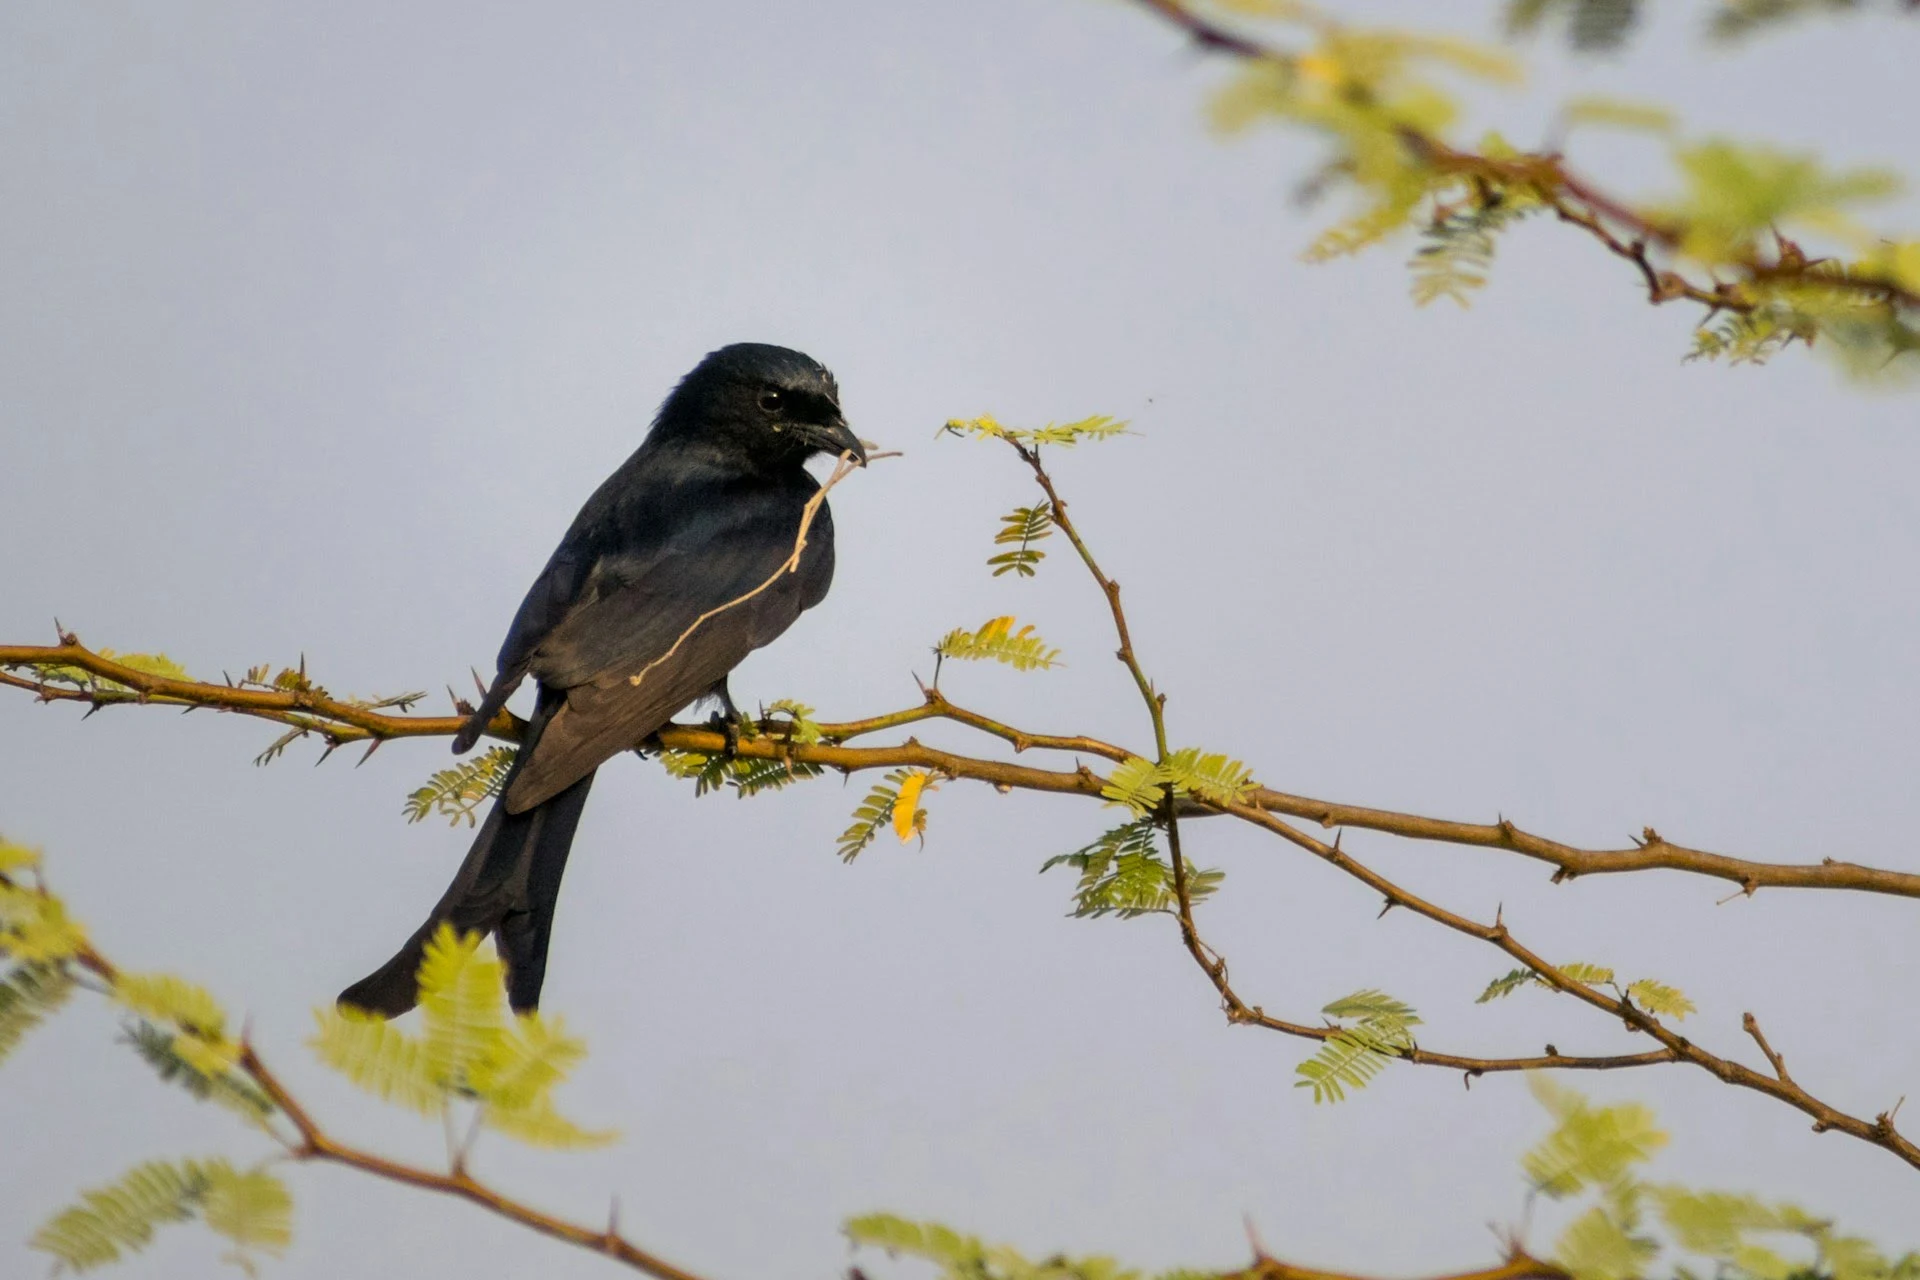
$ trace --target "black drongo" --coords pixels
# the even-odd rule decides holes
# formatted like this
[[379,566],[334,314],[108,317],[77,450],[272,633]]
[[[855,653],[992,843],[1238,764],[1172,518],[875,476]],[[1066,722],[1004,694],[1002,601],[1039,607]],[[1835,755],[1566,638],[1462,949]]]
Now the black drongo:
[[800,352],[764,344],[736,344],[709,354],[667,397],[641,447],[589,498],[520,606],[500,652],[495,680],[452,745],[467,751],[527,675],[538,684],[537,702],[501,793],[452,883],[421,927],[385,965],[341,994],[341,1003],[391,1018],[417,1002],[416,973],[427,942],[443,921],[462,932],[492,933],[507,967],[509,1003],[518,1011],[538,1007],[555,904],[569,848],[597,766],[656,732],[675,712],[708,694],[731,712],[727,674],[753,650],[772,641],[827,592],[834,568],[833,523],[822,502],[797,567],[744,602],[792,556],[805,508],[820,488],[803,466],[816,453],[866,455],[841,415],[837,384],[828,370]]

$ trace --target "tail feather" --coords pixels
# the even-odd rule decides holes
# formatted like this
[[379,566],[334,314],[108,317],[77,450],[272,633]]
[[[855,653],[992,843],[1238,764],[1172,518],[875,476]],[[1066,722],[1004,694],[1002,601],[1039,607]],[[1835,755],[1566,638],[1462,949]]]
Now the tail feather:
[[[449,887],[423,923],[387,963],[340,994],[338,1003],[391,1019],[413,1008],[418,999],[417,974],[427,944],[443,922],[460,932],[492,933],[507,968],[509,1004],[518,1012],[537,1008],[560,881],[594,775],[590,772],[549,799],[520,813],[508,813],[504,795],[495,803]],[[535,722],[507,780],[509,784],[532,749],[547,716],[536,711]]]

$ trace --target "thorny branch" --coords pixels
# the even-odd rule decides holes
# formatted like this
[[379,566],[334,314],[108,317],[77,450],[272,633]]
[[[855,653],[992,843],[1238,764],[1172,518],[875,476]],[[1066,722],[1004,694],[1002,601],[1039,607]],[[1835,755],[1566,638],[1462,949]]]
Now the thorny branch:
[[[1601,1070],[1690,1061],[1730,1083],[1765,1093],[1814,1117],[1817,1128],[1839,1130],[1886,1148],[1920,1168],[1920,1150],[1886,1125],[1860,1120],[1821,1102],[1789,1080],[1771,1078],[1706,1052],[1635,1007],[1574,981],[1509,937],[1504,925],[1484,926],[1419,899],[1350,857],[1267,812],[1268,793],[1255,790],[1250,803],[1216,808],[1187,800],[1180,813],[1223,812],[1273,832],[1361,880],[1386,899],[1454,930],[1498,946],[1553,985],[1615,1016],[1631,1029],[1652,1035],[1663,1047],[1630,1055],[1567,1055],[1555,1051],[1528,1057],[1482,1057],[1413,1049],[1402,1055],[1411,1063],[1480,1074],[1539,1068]],[[915,739],[880,747],[847,746],[851,738],[922,721],[953,721],[1006,740],[1017,750],[1046,749],[1126,759],[1132,752],[1093,739],[1026,733],[955,705],[937,691],[929,690],[922,706],[859,721],[822,725],[823,741],[805,745],[784,739],[780,720],[766,721],[763,735],[731,744],[739,757],[794,760],[849,772],[910,766],[1010,789],[1100,798],[1107,780],[1082,763],[1072,770],[1046,769],[932,748]],[[69,634],[56,646],[0,646],[0,665],[60,664],[77,667],[126,688],[127,692],[66,689],[12,676],[3,679],[53,700],[139,701],[213,707],[278,719],[296,707],[309,716],[340,714],[337,724],[378,741],[388,737],[450,735],[463,723],[460,717],[388,716],[328,697],[262,691],[151,675],[98,656]],[[1230,1021],[1323,1042],[1333,1029],[1279,1019],[1243,999],[1228,982],[1225,961],[1192,932],[1191,902],[1183,902],[1182,939],[1218,992]],[[713,755],[728,749],[726,734],[705,726],[671,725],[659,733],[661,746]],[[1743,864],[1742,880],[1823,887],[1825,867],[1776,869],[1806,873],[1808,879],[1768,876],[1766,864]],[[1407,832],[1381,811],[1353,811],[1375,815],[1371,828],[1426,839],[1450,839],[1421,830],[1437,820],[1406,818]],[[1717,874],[1689,864],[1688,852],[1668,845],[1669,866]],[[494,725],[497,737],[517,738],[520,725],[504,716]],[[1315,816],[1348,811],[1322,802],[1301,802]],[[1185,898],[1184,862],[1175,851],[1180,895]],[[1865,883],[1846,887],[1914,894],[1903,887],[1890,890]],[[1500,840],[1457,840],[1523,850]],[[1870,872],[1874,877],[1906,878],[1891,872]]]
[[[1242,803],[1170,797],[1157,816],[1167,832],[1182,943],[1217,991],[1228,1020],[1314,1041],[1330,1040],[1337,1030],[1274,1018],[1232,988],[1224,957],[1202,939],[1195,924],[1179,822],[1190,815],[1227,814],[1278,835],[1358,880],[1393,905],[1502,950],[1547,983],[1658,1042],[1659,1048],[1629,1055],[1563,1055],[1553,1048],[1533,1057],[1480,1058],[1409,1047],[1396,1055],[1412,1063],[1478,1074],[1538,1068],[1602,1070],[1685,1062],[1708,1071],[1726,1083],[1767,1095],[1812,1117],[1816,1131],[1838,1130],[1885,1149],[1920,1169],[1920,1149],[1894,1129],[1891,1111],[1867,1121],[1840,1111],[1798,1086],[1751,1024],[1749,1029],[1775,1070],[1771,1077],[1701,1048],[1628,1000],[1577,981],[1514,938],[1502,920],[1488,926],[1429,902],[1400,887],[1333,844],[1328,845],[1278,816],[1304,817],[1329,826],[1354,826],[1419,840],[1503,849],[1555,864],[1555,878],[1661,867],[1732,880],[1749,893],[1764,885],[1857,890],[1920,897],[1920,876],[1833,862],[1797,867],[1755,863],[1671,845],[1649,827],[1638,849],[1615,851],[1580,850],[1525,833],[1505,821],[1487,827],[1351,807],[1255,788]],[[1017,754],[1036,749],[1125,761],[1138,753],[1089,737],[1030,733],[958,706],[936,689],[923,689],[922,705],[858,721],[822,725],[820,742],[791,742],[780,719],[763,722],[761,735],[732,741],[717,728],[669,725],[656,735],[661,746],[675,750],[807,763],[849,772],[907,766],[1011,789],[1100,797],[1109,781],[1077,758],[1073,769],[1048,769],[929,747],[914,737],[876,748],[846,745],[856,738],[925,721],[953,722],[1009,743]],[[85,701],[91,708],[131,701],[238,711],[317,733],[333,747],[342,741],[454,733],[464,720],[391,714],[311,688],[280,690],[207,683],[144,672],[90,650],[64,632],[55,646],[0,646],[0,680],[50,701]],[[1157,761],[1169,758],[1163,699],[1135,654],[1118,584],[1099,567],[1035,447],[1006,437],[1048,497],[1056,524],[1068,538],[1108,603],[1119,645],[1115,655],[1131,676],[1150,715]],[[503,712],[488,728],[497,736],[516,739],[524,726]],[[83,670],[93,679],[81,684],[49,675],[59,667]]]
[[[269,1099],[294,1130],[291,1136],[278,1129],[269,1129],[293,1160],[335,1163],[389,1181],[455,1196],[542,1234],[602,1254],[634,1270],[661,1280],[703,1280],[700,1276],[675,1265],[630,1241],[611,1220],[606,1228],[592,1228],[543,1212],[471,1176],[458,1152],[450,1153],[450,1169],[444,1172],[399,1162],[344,1143],[329,1134],[263,1061],[251,1042],[243,1038],[234,1066]],[[74,963],[111,986],[119,970],[90,945],[73,957]]]
[[[1619,850],[1586,850],[1526,832],[1511,822],[1469,823],[1350,805],[1258,787],[1249,798],[1260,809],[1333,827],[1352,827],[1418,840],[1508,851],[1554,865],[1556,881],[1587,875],[1666,869],[1726,880],[1749,894],[1761,888],[1834,889],[1920,898],[1920,875],[1827,858],[1817,864],[1780,864],[1747,860],[1673,844],[1648,827],[1643,844]],[[324,694],[257,689],[153,675],[105,658],[65,631],[55,645],[0,645],[0,684],[20,689],[41,701],[86,703],[89,715],[103,707],[136,704],[234,712],[291,726],[320,737],[328,746],[416,737],[451,737],[464,723],[464,717],[388,714]],[[773,740],[740,744],[741,755],[791,759],[847,770],[928,765],[917,741],[852,754],[835,749],[849,740],[926,721],[949,721],[1006,741],[1018,754],[1034,748],[1122,761],[1139,753],[1092,737],[1031,733],[955,705],[937,689],[927,689],[921,705],[858,720],[821,724],[825,743],[809,747],[780,741],[781,722],[772,719],[761,726]],[[939,752],[940,768],[960,778],[1029,789],[1098,795],[1100,782],[1092,776],[1022,768],[995,761]],[[659,732],[663,747],[698,752],[713,734],[701,727],[671,724]],[[488,726],[491,737],[516,743],[525,722],[504,710]],[[40,672],[49,667],[76,667],[97,679],[80,687],[45,679]]]
[[[1717,312],[1751,313],[1761,305],[1735,285],[1718,281],[1702,285],[1654,262],[1649,250],[1675,251],[1685,239],[1686,228],[1644,214],[1574,174],[1558,152],[1524,154],[1505,158],[1456,149],[1430,135],[1405,126],[1399,131],[1404,145],[1432,169],[1531,191],[1563,221],[1579,227],[1640,272],[1653,305],[1685,299]],[[1821,272],[1791,241],[1779,240],[1779,252],[1770,258],[1747,253],[1732,263],[1753,282],[1803,281],[1818,288],[1909,310],[1920,309],[1920,294],[1891,279],[1862,272],[1840,274]],[[1200,50],[1244,61],[1292,67],[1299,61],[1290,52],[1261,42],[1206,17],[1184,0],[1137,0],[1145,8],[1184,33]]]
[[[1441,1277],[1436,1280],[1572,1280],[1570,1273],[1558,1265],[1537,1259],[1516,1248],[1506,1262],[1499,1267]],[[1223,1274],[1218,1280],[1355,1280],[1345,1274],[1301,1267],[1267,1255],[1262,1251],[1251,1266],[1242,1270]]]
[[[703,1280],[699,1276],[635,1244],[619,1229],[617,1200],[604,1228],[593,1228],[541,1211],[471,1176],[465,1160],[474,1134],[457,1146],[450,1139],[447,1171],[403,1163],[346,1143],[332,1136],[266,1064],[250,1038],[243,1033],[232,1066],[270,1101],[274,1109],[262,1125],[293,1161],[334,1163],[387,1181],[460,1198],[538,1233],[602,1255],[657,1280]],[[1254,1240],[1254,1259],[1248,1267],[1223,1275],[1221,1280],[1370,1280],[1360,1275],[1302,1267],[1276,1258]],[[1573,1280],[1563,1268],[1532,1257],[1515,1244],[1499,1267],[1438,1277],[1433,1280]],[[120,971],[92,945],[84,945],[70,962],[111,989]],[[282,1117],[293,1132],[271,1122]],[[200,1035],[197,1030],[182,1027],[181,1034]],[[0,875],[0,884],[12,883]]]
[[[1631,1031],[1648,1034],[1664,1047],[1644,1054],[1600,1060],[1589,1065],[1606,1068],[1683,1061],[1709,1071],[1725,1083],[1764,1093],[1813,1117],[1816,1133],[1836,1129],[1883,1148],[1920,1170],[1920,1148],[1894,1130],[1892,1112],[1881,1112],[1870,1123],[1840,1111],[1806,1092],[1786,1074],[1783,1061],[1767,1044],[1750,1012],[1742,1021],[1775,1070],[1772,1078],[1694,1045],[1623,995],[1613,996],[1573,978],[1516,940],[1502,920],[1486,926],[1422,899],[1333,846],[1320,841],[1264,810],[1243,803],[1207,804],[1272,831],[1369,886],[1391,906],[1404,907],[1429,920],[1497,947],[1554,987],[1616,1017]],[[1228,984],[1226,959],[1202,939],[1194,922],[1186,861],[1181,847],[1178,810],[1170,790],[1159,817],[1167,834],[1178,921],[1184,945],[1221,996],[1229,1021],[1248,1021],[1290,1034],[1309,1036],[1314,1029],[1280,1022],[1246,1006]],[[1116,656],[1126,667],[1145,697],[1162,763],[1168,754],[1164,720],[1165,696],[1156,692],[1135,655],[1118,585],[1103,573],[1065,513],[1064,504],[1038,456],[1038,448],[1007,438],[1052,502],[1054,517],[1108,600],[1120,646]],[[1418,1049],[1396,1055],[1417,1061]],[[1658,838],[1649,828],[1648,844]]]

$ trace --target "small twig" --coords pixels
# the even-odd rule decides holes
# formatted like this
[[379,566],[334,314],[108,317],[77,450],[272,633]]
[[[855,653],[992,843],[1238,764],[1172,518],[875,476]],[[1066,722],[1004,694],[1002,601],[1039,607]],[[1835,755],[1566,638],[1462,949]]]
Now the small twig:
[[1742,1015],[1742,1027],[1756,1043],[1771,1066],[1776,1076],[1782,1083],[1791,1084],[1792,1080],[1786,1068],[1783,1056],[1773,1050],[1762,1031],[1755,1016],[1750,1011]]
[[[778,568],[754,588],[701,614],[683,630],[668,649],[628,678],[630,685],[639,686],[650,672],[673,657],[687,640],[712,618],[748,602],[772,587],[784,576],[797,571],[808,544],[808,535],[829,491],[854,470],[866,464],[855,460],[853,453],[849,451],[840,455],[831,474],[808,501],[803,509],[791,552]],[[875,458],[895,455],[879,453]]]
[[[1400,139],[1427,166],[1439,172],[1487,180],[1531,191],[1564,222],[1584,229],[1612,254],[1634,265],[1646,283],[1650,303],[1657,304],[1683,299],[1708,307],[1708,320],[1719,311],[1753,312],[1760,303],[1729,285],[1692,283],[1674,271],[1656,268],[1647,256],[1650,243],[1670,253],[1684,245],[1687,229],[1638,211],[1571,172],[1557,151],[1496,157],[1456,149],[1430,134],[1402,125]],[[1752,282],[1797,282],[1910,311],[1920,308],[1920,292],[1895,280],[1861,270],[1833,275],[1816,270],[1817,263],[1783,247],[1770,259],[1750,250],[1738,255],[1731,264]],[[1286,67],[1299,65],[1295,54],[1264,43],[1206,17],[1181,0],[1138,0],[1139,5],[1186,34],[1200,50],[1242,60]]]

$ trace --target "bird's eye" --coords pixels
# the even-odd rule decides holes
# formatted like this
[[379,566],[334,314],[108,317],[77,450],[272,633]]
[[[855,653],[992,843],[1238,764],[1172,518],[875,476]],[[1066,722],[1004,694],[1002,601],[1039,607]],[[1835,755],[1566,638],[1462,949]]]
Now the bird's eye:
[[783,398],[780,392],[770,390],[762,393],[759,397],[758,403],[762,409],[770,413],[779,411],[783,404]]

